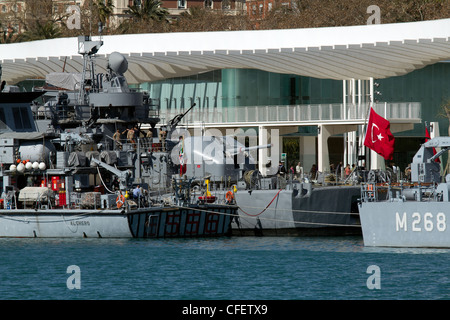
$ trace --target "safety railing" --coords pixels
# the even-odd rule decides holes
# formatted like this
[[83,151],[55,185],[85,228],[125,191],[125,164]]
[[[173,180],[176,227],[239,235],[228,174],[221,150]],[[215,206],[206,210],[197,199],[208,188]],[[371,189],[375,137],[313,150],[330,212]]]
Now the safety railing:
[[[211,108],[199,108],[191,110],[181,121],[182,124],[199,123],[256,123],[293,122],[297,123],[302,122],[321,122],[363,120],[367,117],[368,104],[358,104],[318,104],[296,105],[285,105],[228,107],[209,109]],[[375,112],[388,119],[404,120],[419,120],[421,117],[421,102],[399,102],[397,103],[378,103],[374,105]],[[185,110],[166,110],[161,112],[165,119],[171,119],[176,115],[181,113]]]

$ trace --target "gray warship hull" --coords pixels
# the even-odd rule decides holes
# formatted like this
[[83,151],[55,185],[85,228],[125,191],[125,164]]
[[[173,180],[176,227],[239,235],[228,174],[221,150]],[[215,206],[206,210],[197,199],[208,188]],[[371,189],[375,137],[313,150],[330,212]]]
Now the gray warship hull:
[[142,209],[137,209],[127,213],[119,210],[98,210],[84,209],[76,210],[54,209],[34,211],[29,209],[6,210],[0,210],[0,237],[60,238],[156,238],[191,237],[210,237],[225,236],[230,233],[231,220],[237,209],[230,206],[210,206],[206,207],[200,205],[186,208],[170,207],[157,207]]
[[[15,86],[0,88],[0,152],[2,156],[0,175],[0,237],[57,237],[139,238],[184,237],[214,237],[228,235],[232,218],[236,215],[237,207],[231,204],[215,203],[191,199],[190,194],[192,178],[180,179],[180,166],[172,162],[173,147],[180,142],[178,134],[173,142],[170,138],[183,114],[176,117],[158,131],[156,125],[160,122],[158,105],[153,102],[146,93],[130,88],[124,75],[128,67],[127,59],[118,52],[111,53],[108,60],[107,73],[95,73],[95,56],[103,44],[101,37],[95,40],[88,36],[79,36],[78,41],[78,53],[83,56],[83,71],[81,75],[64,73],[52,73],[46,76],[46,84],[36,92],[22,92]],[[148,131],[143,131],[141,125],[148,126]]]
[[355,186],[329,186],[313,187],[308,183],[298,183],[294,188],[263,190],[243,190],[236,192],[235,196],[239,217],[232,222],[233,234],[248,235],[294,235],[298,236],[345,235],[360,235],[361,231],[357,206],[357,200],[360,196],[360,188]]
[[360,215],[364,242],[364,246],[402,247],[425,247],[446,248],[450,247],[450,230],[447,226],[450,209],[448,202],[432,202],[428,201],[420,202],[412,202],[395,201],[391,202],[368,202],[360,204]]
[[[394,185],[382,186],[370,183],[361,187],[361,197],[359,208],[363,237],[365,246],[400,247],[419,247],[450,248],[450,231],[447,226],[450,216],[450,175],[442,178],[439,164],[434,160],[450,149],[450,137],[437,137],[424,143],[414,157],[411,166],[411,181]],[[387,196],[385,200],[379,201],[378,195],[382,190],[386,191]],[[437,154],[434,148],[442,148]]]

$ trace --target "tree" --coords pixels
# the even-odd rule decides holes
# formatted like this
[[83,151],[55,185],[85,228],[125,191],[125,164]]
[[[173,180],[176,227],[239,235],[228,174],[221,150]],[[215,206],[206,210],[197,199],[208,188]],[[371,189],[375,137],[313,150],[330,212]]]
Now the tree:
[[443,117],[448,119],[449,123],[448,132],[449,137],[450,135],[450,98],[446,98],[448,99],[445,99],[441,106],[441,109],[438,115],[439,117]]
[[366,24],[368,17],[367,8],[371,5],[375,4],[380,8],[381,14],[381,23],[388,23],[409,22],[447,18],[450,17],[450,0],[377,0],[374,4],[374,0],[342,0],[338,1],[332,0],[294,0],[287,6],[285,0],[274,0],[271,9],[257,17],[257,21],[260,29],[303,28],[330,27],[341,26],[362,25]]
[[52,20],[45,21],[36,21],[33,28],[30,29],[19,35],[20,41],[30,41],[48,39],[58,38],[62,35],[60,27]]
[[0,22],[0,29],[2,33],[2,35],[0,38],[0,44],[13,43],[16,37],[16,36],[14,28],[7,26],[3,27],[1,21]]
[[448,18],[450,11],[449,12],[450,0],[393,0],[389,2],[389,4],[386,13],[392,18],[393,22],[397,22],[420,21],[437,19],[444,18]]
[[128,6],[128,8],[124,13],[131,15],[131,18],[137,20],[153,20],[162,21],[166,20],[169,13],[169,11],[161,6],[162,2],[159,0],[134,0],[134,4],[132,6]]
[[[263,7],[259,7],[263,2],[250,1],[246,2],[250,12],[242,11],[231,15],[229,11],[207,9],[198,7],[191,7],[187,13],[169,21],[169,14],[168,9],[162,7],[161,0],[134,0],[125,12],[128,15],[117,28],[109,26],[114,7],[114,0],[93,0],[85,1],[81,9],[81,29],[69,30],[64,24],[69,14],[60,8],[61,12],[53,12],[58,4],[51,0],[10,0],[19,8],[24,8],[12,13],[8,13],[11,17],[0,14],[3,27],[10,25],[21,25],[15,34],[4,33],[2,41],[18,41],[43,39],[61,36],[75,36],[95,33],[100,20],[106,28],[104,34],[144,33],[216,31],[235,30],[310,28],[359,25],[365,25],[369,16],[366,9],[371,5],[376,4],[381,9],[381,23],[392,23],[439,19],[450,17],[450,0],[377,0],[375,4],[373,0],[272,0],[264,1]],[[221,3],[239,2],[241,0],[225,0]],[[25,35],[18,35],[24,29]]]
[[[441,106],[441,108],[438,114],[438,118],[439,117],[447,118],[449,122],[448,129],[448,134],[450,137],[450,98],[445,98]],[[450,158],[447,152],[447,164],[444,170],[444,175],[450,172]]]
[[17,41],[29,41],[46,39],[57,38],[63,35],[59,26],[59,22],[61,22],[65,15],[57,16],[53,11],[53,4],[51,0],[42,0],[38,1],[28,0],[22,0],[23,3],[22,10],[15,12],[15,18],[22,26],[25,31],[17,36]]
[[171,31],[182,32],[216,31],[245,30],[253,29],[253,25],[247,15],[241,14],[233,15],[229,15],[220,10],[212,10],[205,8],[195,7],[191,7],[188,12],[183,12],[177,20],[171,24]]
[[136,33],[138,29],[141,33],[149,32],[171,32],[168,18],[169,12],[166,8],[161,7],[161,1],[157,0],[134,0],[134,4],[124,11],[124,13],[129,15],[129,18],[124,20],[117,29],[117,33]]
[[108,21],[113,12],[114,8],[113,0],[95,0],[94,5],[96,8],[97,12],[100,22],[105,26],[107,26]]

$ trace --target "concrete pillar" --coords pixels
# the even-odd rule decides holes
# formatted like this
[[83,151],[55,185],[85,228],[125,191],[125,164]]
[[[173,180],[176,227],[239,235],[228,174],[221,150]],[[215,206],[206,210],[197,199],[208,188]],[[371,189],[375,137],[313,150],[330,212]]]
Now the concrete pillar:
[[347,152],[344,159],[345,162],[344,165],[349,164],[352,166],[352,164],[356,164],[357,160],[357,153],[356,155],[357,149],[357,141],[356,136],[357,138],[357,132],[355,131],[351,131],[346,134],[347,136],[346,146],[347,146],[346,150]]
[[314,136],[302,136],[300,139],[300,160],[304,169],[305,174],[309,172],[313,164],[317,164],[316,159],[317,155],[316,154],[316,137]]
[[[380,169],[385,169],[385,162],[384,158],[372,150],[370,150],[370,168],[366,168],[369,169],[373,170]],[[367,167],[367,162],[366,165]]]
[[320,125],[318,135],[318,170],[322,172],[329,171],[330,164],[329,161],[329,154],[327,141],[330,136],[344,133],[354,131],[356,130],[356,125]]
[[[281,147],[280,143],[282,143],[280,136],[280,130],[277,128],[268,128],[264,126],[258,126],[258,145],[263,145],[272,144],[271,148],[263,148],[258,150],[258,169],[261,173],[264,176],[276,174],[278,170],[278,166],[280,159]],[[271,167],[266,165],[271,162]]]
[[[264,177],[265,176],[267,175],[268,168],[267,170],[266,164],[268,163],[270,150],[268,149],[259,149],[258,152],[258,169]],[[263,126],[259,126],[258,129],[258,145],[265,145],[269,143],[268,137],[267,130],[268,129]]]
[[325,171],[329,171],[330,164],[329,161],[329,153],[328,148],[327,141],[331,134],[329,130],[329,126],[323,125],[319,125],[318,128],[318,171],[324,172]]

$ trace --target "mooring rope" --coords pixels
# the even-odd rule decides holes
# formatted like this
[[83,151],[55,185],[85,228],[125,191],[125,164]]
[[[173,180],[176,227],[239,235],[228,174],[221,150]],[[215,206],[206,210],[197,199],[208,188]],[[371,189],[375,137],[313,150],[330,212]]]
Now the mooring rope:
[[249,216],[255,217],[260,215],[268,209],[268,208],[278,196],[279,194],[283,189],[280,189],[274,197],[269,203],[262,211],[257,214],[250,214],[246,212],[240,207],[237,208],[242,211],[245,214]]

